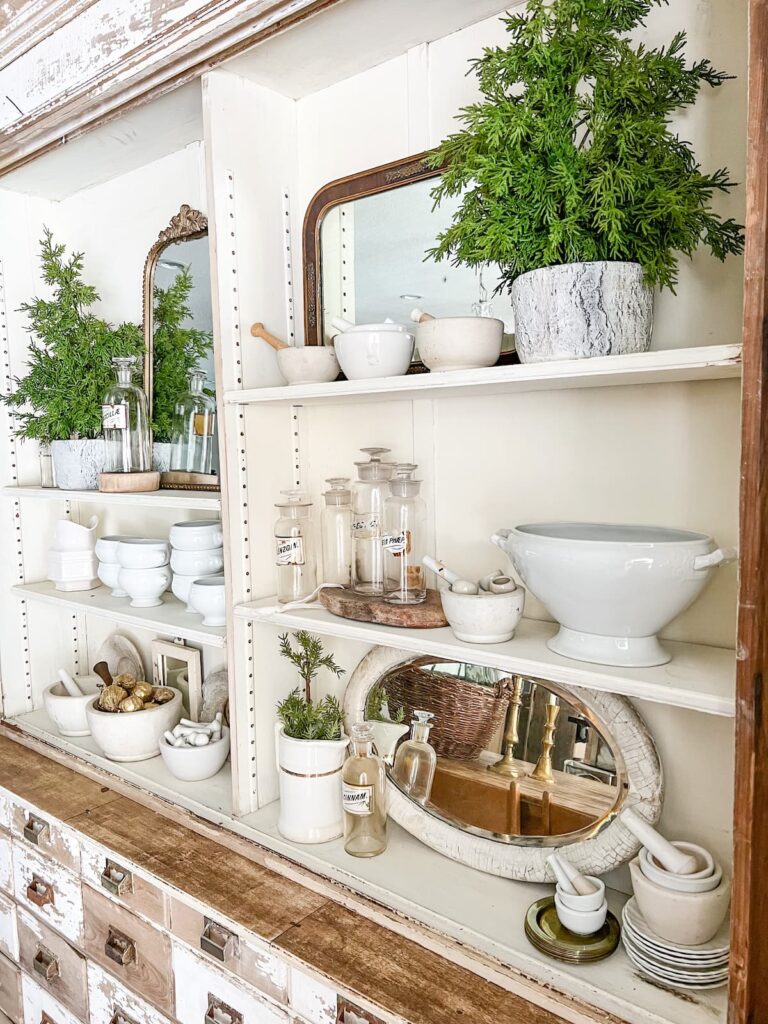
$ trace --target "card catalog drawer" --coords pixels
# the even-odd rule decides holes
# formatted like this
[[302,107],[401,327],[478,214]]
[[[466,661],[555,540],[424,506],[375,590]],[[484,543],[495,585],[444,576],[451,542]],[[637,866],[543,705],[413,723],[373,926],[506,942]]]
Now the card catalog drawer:
[[310,975],[295,967],[291,967],[290,974],[290,1008],[300,1014],[304,1019],[312,1024],[336,1024],[338,1009],[337,991],[318,978]]
[[95,889],[108,895],[119,904],[164,927],[168,927],[170,922],[169,901],[168,895],[153,882],[98,844],[83,840],[81,847],[81,873],[83,881],[88,883]]
[[286,1011],[270,1003],[252,988],[233,975],[207,961],[178,942],[173,942],[173,964],[176,989],[176,1017],[180,1024],[289,1024],[289,1017]]
[[170,1020],[97,965],[89,961],[88,968],[88,994],[89,998],[90,1024],[170,1024]]
[[22,989],[24,1024],[79,1024],[78,1019],[45,989],[26,974],[22,974]]
[[16,905],[13,900],[0,893],[0,952],[5,954],[15,961],[19,959],[19,949]]
[[168,935],[88,886],[83,885],[83,896],[85,915],[84,949],[87,955],[116,975],[125,985],[137,992],[155,1006],[173,1016],[173,986],[171,974],[170,940]]
[[20,1024],[23,1018],[22,1013],[21,972],[18,966],[12,963],[0,954],[0,1010],[16,1024]]
[[76,832],[37,810],[34,806],[14,797],[11,804],[11,832],[21,843],[36,849],[76,873],[80,871],[79,839]]
[[18,909],[18,925],[21,967],[64,1005],[84,1021],[88,1019],[86,965],[85,958],[68,944],[63,938],[23,908]]
[[13,851],[14,893],[16,901],[76,944],[82,943],[83,927],[83,911],[80,879],[64,867],[39,853],[36,849],[26,846],[21,847],[19,840],[14,840]]
[[4,829],[10,830],[11,816],[11,796],[10,792],[4,789],[0,788],[0,827]]
[[10,895],[13,895],[12,845],[11,835],[0,830],[0,888]]
[[234,973],[255,987],[279,1001],[287,1002],[288,980],[288,965],[272,952],[267,943],[261,943],[254,937],[235,930],[231,923],[223,924],[214,917],[209,917],[173,896],[171,903],[172,932],[179,938],[221,966]]

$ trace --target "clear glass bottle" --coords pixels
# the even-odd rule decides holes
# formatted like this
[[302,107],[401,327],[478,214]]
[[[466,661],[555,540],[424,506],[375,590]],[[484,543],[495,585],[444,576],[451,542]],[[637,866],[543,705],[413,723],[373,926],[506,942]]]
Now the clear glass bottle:
[[321,514],[323,565],[323,578],[325,583],[338,583],[348,588],[351,584],[352,546],[351,526],[352,522],[351,491],[349,487],[349,478],[329,478],[325,481],[331,486],[324,494],[325,505]]
[[151,434],[146,396],[142,388],[133,383],[132,379],[137,361],[135,357],[116,357],[111,360],[116,373],[117,381],[107,392],[102,402],[102,423],[105,441],[105,472],[112,473],[145,472],[151,470]]
[[50,444],[40,443],[39,452],[39,456],[41,476],[41,488],[53,488],[57,485],[55,483],[51,448]]
[[395,466],[395,478],[390,481],[390,496],[386,499],[384,509],[384,529],[382,540],[385,580],[385,600],[390,603],[407,605],[421,603],[427,598],[426,571],[421,561],[425,553],[426,506],[419,494],[422,481],[413,479],[413,474],[418,467],[414,464],[403,463]]
[[207,375],[201,370],[192,370],[189,375],[189,392],[178,401],[175,408],[172,429],[171,470],[209,475],[212,471],[215,443],[216,405],[213,397],[205,394],[203,390]]
[[373,447],[360,449],[370,457],[368,461],[355,462],[359,478],[352,483],[352,587],[358,593],[369,596],[384,596],[384,577],[381,539],[383,532],[383,512],[385,500],[389,492],[387,486],[394,468],[393,463],[382,462],[382,457],[390,449]]
[[402,742],[396,753],[393,771],[394,777],[403,790],[414,800],[423,804],[429,800],[437,762],[436,752],[429,742],[429,733],[431,729],[433,714],[422,710],[414,710],[410,737]]
[[316,563],[311,515],[312,503],[298,490],[285,490],[280,493],[286,497],[274,506],[280,510],[280,515],[275,524],[275,561],[277,572],[277,598],[280,603],[286,603],[308,597],[316,588]]
[[384,763],[373,751],[373,730],[370,723],[362,722],[352,726],[351,752],[342,769],[342,800],[344,812],[344,844],[346,853],[358,857],[373,857],[383,852],[387,846],[386,813],[386,771]]

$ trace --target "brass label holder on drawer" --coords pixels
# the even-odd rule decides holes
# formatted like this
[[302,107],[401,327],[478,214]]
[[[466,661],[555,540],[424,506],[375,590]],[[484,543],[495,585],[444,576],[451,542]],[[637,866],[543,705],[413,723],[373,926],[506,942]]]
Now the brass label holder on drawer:
[[105,944],[105,955],[120,966],[126,966],[137,961],[136,943],[127,936],[110,926]]
[[49,904],[54,904],[54,890],[52,886],[41,878],[37,874],[33,874],[32,878],[26,889],[26,896],[31,902],[39,907],[43,907]]
[[39,975],[47,982],[51,982],[60,976],[60,967],[58,959],[51,951],[41,944],[38,947],[32,962],[34,971]]
[[113,895],[120,896],[129,895],[133,893],[133,880],[132,873],[111,860],[107,858],[105,867],[100,877],[100,882],[102,887]]
[[200,948],[212,957],[222,962],[226,962],[239,956],[239,937],[235,934],[206,916],[204,930],[200,938]]
[[209,992],[208,997],[208,1007],[205,1017],[205,1024],[243,1024],[243,1016],[241,1012],[235,1010]]
[[122,1008],[115,1004],[113,1006],[113,1014],[108,1024],[137,1024],[134,1018],[128,1015]]
[[57,1024],[57,1022],[52,1018],[44,1011],[42,1011],[40,1020],[40,1024]]
[[30,814],[23,828],[23,834],[25,839],[34,845],[39,845],[40,839],[44,837],[49,829],[49,823]]

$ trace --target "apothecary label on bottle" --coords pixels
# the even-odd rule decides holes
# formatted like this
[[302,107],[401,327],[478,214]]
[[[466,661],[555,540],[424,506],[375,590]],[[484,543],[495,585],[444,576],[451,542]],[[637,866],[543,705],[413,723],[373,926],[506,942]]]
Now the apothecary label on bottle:
[[357,786],[343,781],[342,786],[342,797],[343,809],[350,814],[361,816],[367,816],[372,814],[374,810],[374,786]]
[[124,402],[118,405],[102,404],[102,425],[104,430],[123,429],[127,429],[127,406]]
[[294,565],[303,565],[305,561],[304,550],[304,539],[300,537],[292,538],[278,538],[276,542],[276,563],[279,566]]
[[394,555],[399,556],[410,549],[409,538],[409,531],[402,531],[397,533],[387,534],[382,537],[382,545],[384,549],[390,552]]
[[362,513],[358,514],[354,514],[352,522],[352,531],[356,534],[360,534],[379,531],[380,525],[380,516],[376,513]]

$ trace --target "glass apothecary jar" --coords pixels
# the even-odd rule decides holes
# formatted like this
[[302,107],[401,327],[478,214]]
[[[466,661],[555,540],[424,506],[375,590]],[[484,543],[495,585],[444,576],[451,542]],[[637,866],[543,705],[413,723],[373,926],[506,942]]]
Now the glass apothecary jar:
[[107,391],[102,404],[102,424],[105,442],[105,473],[143,473],[151,470],[151,435],[147,399],[144,390],[132,381],[137,361],[135,357],[116,357],[111,360],[116,373],[116,383]]
[[382,540],[385,580],[385,600],[390,603],[407,605],[422,603],[427,597],[426,574],[422,559],[425,553],[426,507],[419,493],[422,481],[413,478],[417,465],[403,463],[395,466],[395,477],[389,482],[390,494],[384,504],[384,529]]
[[415,801],[424,804],[429,801],[437,763],[436,752],[428,740],[434,715],[430,712],[422,710],[414,710],[410,737],[402,742],[397,750],[393,770],[394,778],[404,791]]
[[388,483],[392,476],[394,464],[382,461],[382,456],[388,453],[390,449],[373,447],[360,449],[369,456],[368,461],[355,462],[359,478],[352,483],[352,586],[355,592],[368,596],[384,596],[384,574],[382,544],[384,502],[389,493]]
[[178,401],[174,412],[171,441],[172,445],[170,468],[174,471],[211,475],[212,471],[215,441],[216,407],[214,398],[205,394],[204,387],[206,376],[203,370],[192,370],[189,375],[189,392]]
[[275,504],[280,513],[274,528],[277,587],[277,598],[280,603],[287,603],[308,597],[316,588],[316,562],[311,514],[313,504],[298,490],[287,490],[281,492],[283,499]]
[[346,587],[351,586],[352,544],[352,518],[351,491],[349,487],[349,478],[330,478],[325,481],[331,486],[323,495],[325,504],[321,514],[323,566],[323,580],[327,583],[336,583]]
[[380,855],[387,847],[386,774],[384,763],[373,751],[373,730],[369,722],[352,725],[351,752],[343,767],[342,776],[342,803],[344,811],[344,848],[348,854],[358,857],[370,857]]

